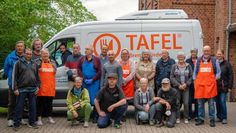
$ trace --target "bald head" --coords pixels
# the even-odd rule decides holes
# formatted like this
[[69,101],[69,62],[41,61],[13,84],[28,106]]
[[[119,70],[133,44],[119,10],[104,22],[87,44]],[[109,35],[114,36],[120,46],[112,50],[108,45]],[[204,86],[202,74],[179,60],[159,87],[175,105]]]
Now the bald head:
[[91,56],[93,53],[93,46],[91,45],[86,45],[85,50],[85,55],[87,56]]
[[140,86],[141,84],[140,88],[141,86],[141,91],[145,92],[147,90],[148,86],[148,79],[146,78],[141,78],[140,81]]
[[107,54],[108,54],[109,60],[111,62],[113,62],[115,59],[115,54],[113,50],[109,50]]
[[148,83],[148,79],[146,78],[141,78],[140,81],[140,83]]
[[208,45],[207,45],[203,47],[203,53],[205,58],[209,58],[211,55],[211,47]]

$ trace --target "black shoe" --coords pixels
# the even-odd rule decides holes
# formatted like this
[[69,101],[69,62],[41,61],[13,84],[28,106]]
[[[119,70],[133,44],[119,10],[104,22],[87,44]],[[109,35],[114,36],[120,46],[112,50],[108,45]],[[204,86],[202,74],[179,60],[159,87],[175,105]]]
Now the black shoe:
[[92,121],[92,123],[97,123],[97,119],[95,118],[93,118]]
[[20,128],[21,127],[14,126],[13,129],[14,131],[18,131]]
[[214,120],[210,120],[210,127],[215,127],[216,125],[215,126],[215,121]]
[[39,127],[35,124],[29,124],[28,126],[29,128],[38,129]]
[[126,117],[124,117],[126,116],[122,117],[121,122],[126,122]]
[[195,124],[196,126],[203,125],[204,124],[204,120],[198,120]]
[[156,127],[160,128],[160,127],[164,126],[164,123],[162,122],[158,122],[156,125]]

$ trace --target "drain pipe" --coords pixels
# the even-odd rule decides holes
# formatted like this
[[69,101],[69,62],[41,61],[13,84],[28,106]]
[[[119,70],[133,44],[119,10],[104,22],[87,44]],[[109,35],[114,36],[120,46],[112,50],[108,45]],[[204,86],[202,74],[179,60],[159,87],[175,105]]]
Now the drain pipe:
[[231,15],[232,11],[232,0],[229,0],[228,3],[229,10],[228,11],[228,17],[229,15],[228,21],[229,21],[227,26],[226,29],[226,58],[228,61],[229,57],[229,43],[230,31],[229,30],[231,25],[231,21],[232,21],[231,17],[232,13]]

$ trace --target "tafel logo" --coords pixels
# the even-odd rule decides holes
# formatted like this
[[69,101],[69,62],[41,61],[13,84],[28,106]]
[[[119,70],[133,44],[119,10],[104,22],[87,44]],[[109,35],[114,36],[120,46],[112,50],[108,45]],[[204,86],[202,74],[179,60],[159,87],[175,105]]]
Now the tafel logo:
[[110,50],[114,50],[116,58],[118,56],[121,50],[121,45],[120,40],[114,35],[109,33],[105,33],[100,35],[94,40],[93,44],[94,50],[94,54],[98,56],[99,54],[97,49],[99,48],[101,49],[104,44],[108,45],[109,49]]

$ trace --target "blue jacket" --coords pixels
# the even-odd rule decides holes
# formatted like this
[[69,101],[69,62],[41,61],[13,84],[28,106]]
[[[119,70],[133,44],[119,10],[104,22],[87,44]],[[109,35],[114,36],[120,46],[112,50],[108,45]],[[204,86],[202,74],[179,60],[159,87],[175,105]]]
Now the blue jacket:
[[163,61],[162,57],[161,59],[159,59],[156,65],[156,74],[155,81],[156,87],[161,87],[161,83],[162,79],[166,78],[170,79],[170,76],[172,65],[175,64],[175,60],[171,58],[169,58],[167,62],[163,62]]
[[16,55],[16,51],[15,50],[11,52],[6,58],[4,64],[4,72],[8,79],[8,84],[11,89],[12,87],[12,74],[14,65],[19,58],[22,58]]

